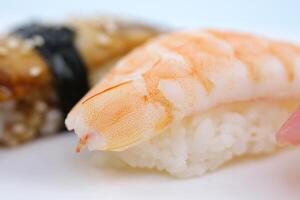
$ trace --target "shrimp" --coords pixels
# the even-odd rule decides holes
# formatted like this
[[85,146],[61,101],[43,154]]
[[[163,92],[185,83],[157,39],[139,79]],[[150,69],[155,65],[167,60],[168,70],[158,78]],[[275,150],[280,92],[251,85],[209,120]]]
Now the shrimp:
[[[191,105],[188,113],[196,113],[222,103],[233,101],[244,101],[248,99],[271,98],[278,98],[282,97],[289,98],[299,97],[298,87],[298,68],[296,61],[300,55],[300,50],[298,46],[287,43],[274,41],[246,34],[207,30],[205,31],[181,32],[159,37],[148,44],[134,51],[118,63],[113,71],[102,81],[91,90],[73,109],[66,120],[66,124],[69,129],[75,129],[76,133],[80,135],[82,129],[91,128],[106,139],[106,145],[103,149],[117,149],[142,140],[148,133],[159,131],[172,123],[176,118],[174,114],[175,104],[169,99],[173,94],[168,94],[164,87],[170,86],[182,93],[189,100]],[[206,102],[206,106],[198,105],[196,94],[192,94],[198,90],[204,90],[198,94],[203,98],[202,102],[211,97],[213,93],[222,94],[224,100],[212,99]],[[286,94],[282,94],[275,89],[287,88]],[[258,89],[263,87],[267,87],[264,93]],[[242,91],[251,89],[252,93],[246,93]],[[225,92],[228,88],[232,88],[231,92]],[[126,85],[121,83],[130,80]],[[225,84],[222,88],[221,81]]]
[[237,156],[269,152],[276,148],[275,133],[280,127],[300,102],[300,47],[292,43],[277,41],[263,37],[243,33],[212,30],[192,30],[164,34],[136,49],[119,61],[111,72],[88,92],[73,108],[69,113],[65,121],[67,128],[75,131],[79,138],[85,138],[87,133],[89,138],[85,143],[89,150],[99,150],[110,151],[130,166],[156,168],[167,171],[177,176],[187,176],[200,175],[215,168]]

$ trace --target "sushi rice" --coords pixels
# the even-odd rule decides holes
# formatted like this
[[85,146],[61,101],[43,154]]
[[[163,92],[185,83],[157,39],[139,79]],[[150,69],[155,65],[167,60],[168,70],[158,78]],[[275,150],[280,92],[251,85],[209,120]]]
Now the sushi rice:
[[[245,155],[268,153],[276,149],[277,145],[275,139],[275,134],[279,127],[288,117],[297,104],[296,102],[280,102],[260,101],[262,102],[238,103],[214,108],[198,116],[191,117],[173,125],[157,136],[136,146],[120,152],[104,152],[110,157],[110,162],[113,157],[124,162],[133,167],[150,168],[154,168],[166,171],[178,177],[191,177],[197,175],[202,175],[217,168],[233,158]],[[103,159],[103,155],[97,157],[97,159]]]

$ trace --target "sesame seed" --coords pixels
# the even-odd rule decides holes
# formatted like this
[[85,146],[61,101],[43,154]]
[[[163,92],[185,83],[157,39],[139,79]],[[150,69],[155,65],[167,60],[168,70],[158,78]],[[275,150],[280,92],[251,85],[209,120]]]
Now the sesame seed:
[[114,33],[117,29],[118,28],[116,23],[112,21],[111,22],[104,24],[104,27],[106,31],[110,33]]
[[41,69],[37,66],[33,66],[35,67],[31,67],[29,72],[32,77],[36,77],[40,75],[41,73]]
[[34,46],[42,46],[44,44],[44,40],[43,37],[39,36],[41,35],[37,35],[32,38],[32,42],[34,43]]
[[9,38],[7,41],[7,47],[11,49],[13,49],[17,48],[19,44],[17,39],[13,38]]
[[110,42],[110,38],[106,35],[104,34],[100,34],[97,36],[97,40],[99,44],[106,45]]
[[40,112],[43,112],[47,110],[47,106],[45,102],[41,101],[38,101],[35,105],[35,109]]
[[14,125],[13,128],[13,132],[15,133],[19,133],[19,134],[24,132],[25,131],[25,127],[24,124],[18,123]]
[[34,48],[35,47],[42,46],[44,44],[44,40],[41,36],[37,35],[38,36],[35,36],[31,39],[26,39],[24,43],[24,50],[25,52]]

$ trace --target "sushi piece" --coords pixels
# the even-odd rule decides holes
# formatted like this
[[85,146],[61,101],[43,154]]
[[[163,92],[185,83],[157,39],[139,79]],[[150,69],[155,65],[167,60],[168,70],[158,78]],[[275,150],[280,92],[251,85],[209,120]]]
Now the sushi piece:
[[106,152],[112,158],[121,160],[132,167],[147,168],[154,168],[166,171],[173,175],[180,177],[189,177],[203,174],[216,169],[226,162],[240,156],[270,152],[277,147],[275,137],[276,132],[300,102],[300,47],[290,43],[277,41],[249,34],[214,30],[196,30],[177,32],[163,35],[136,49],[118,62],[112,72],[110,73],[83,97],[69,113],[65,122],[69,130],[73,129],[80,139],[77,149],[79,152],[84,146],[93,151],[98,150]]
[[63,126],[63,118],[72,107],[87,91],[92,84],[97,80],[121,57],[135,47],[141,44],[150,38],[159,33],[155,28],[133,22],[116,19],[112,17],[97,17],[85,19],[74,19],[64,23],[55,25],[42,23],[29,24],[24,26],[19,27],[0,38],[0,146],[13,146],[25,142],[42,135],[49,135],[58,132]]
[[284,124],[277,133],[276,138],[279,143],[281,143],[286,144],[284,143],[295,145],[300,145],[300,109],[299,109],[293,113],[290,117]]

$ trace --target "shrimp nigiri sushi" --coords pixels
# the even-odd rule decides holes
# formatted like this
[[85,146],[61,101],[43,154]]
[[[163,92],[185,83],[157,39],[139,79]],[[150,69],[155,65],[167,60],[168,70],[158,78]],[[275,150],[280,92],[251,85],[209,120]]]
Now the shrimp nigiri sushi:
[[68,115],[65,122],[69,130],[73,129],[80,139],[77,151],[86,145],[90,151],[104,151],[112,156],[123,161],[132,167],[153,168],[166,171],[173,175],[180,177],[189,177],[206,173],[217,168],[226,162],[240,156],[270,152],[278,147],[275,137],[276,132],[294,109],[300,104],[300,46],[286,42],[276,41],[262,37],[243,33],[209,30],[195,30],[178,32],[161,35],[135,50],[118,62],[113,70],[81,99]]

